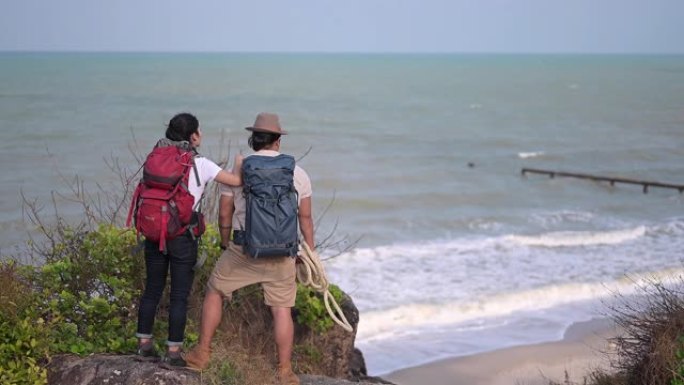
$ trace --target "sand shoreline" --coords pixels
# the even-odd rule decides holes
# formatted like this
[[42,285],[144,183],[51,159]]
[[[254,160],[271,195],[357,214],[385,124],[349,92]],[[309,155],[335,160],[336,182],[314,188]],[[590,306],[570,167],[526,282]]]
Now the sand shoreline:
[[472,385],[548,385],[551,380],[563,383],[567,371],[570,381],[581,383],[587,373],[596,368],[609,368],[607,354],[614,351],[608,339],[618,334],[618,329],[610,319],[595,319],[590,321],[573,324],[566,332],[564,338],[559,341],[507,348],[473,355],[442,360],[415,367],[403,369],[381,376],[398,385],[453,385],[457,384]]

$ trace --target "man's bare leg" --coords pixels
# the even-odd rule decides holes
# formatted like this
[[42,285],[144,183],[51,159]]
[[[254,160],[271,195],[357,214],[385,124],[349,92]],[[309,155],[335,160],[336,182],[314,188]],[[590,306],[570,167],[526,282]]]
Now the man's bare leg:
[[277,307],[271,307],[274,323],[274,327],[275,341],[277,346],[279,366],[278,371],[278,380],[281,385],[297,385],[300,383],[298,378],[292,371],[291,361],[294,339],[294,326],[291,313],[291,308]]
[[195,369],[202,370],[206,368],[209,362],[211,353],[211,343],[216,330],[221,322],[222,315],[223,299],[222,295],[218,292],[209,288],[205,295],[202,308],[202,314],[200,328],[200,336],[198,345],[189,352],[185,357],[188,367]]
[[221,322],[223,306],[223,298],[220,293],[208,287],[203,303],[200,330],[200,336],[198,346],[203,349],[210,349],[211,343],[216,330]]

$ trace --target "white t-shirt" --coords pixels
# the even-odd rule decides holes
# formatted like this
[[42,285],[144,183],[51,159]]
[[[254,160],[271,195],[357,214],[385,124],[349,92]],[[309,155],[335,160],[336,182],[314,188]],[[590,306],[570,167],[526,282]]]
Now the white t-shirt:
[[193,168],[189,175],[188,186],[190,192],[194,198],[194,210],[199,209],[198,205],[207,184],[215,178],[222,169],[212,161],[204,157],[197,157],[194,159],[197,172],[199,176],[200,186],[197,185],[197,179],[195,175],[195,168]]

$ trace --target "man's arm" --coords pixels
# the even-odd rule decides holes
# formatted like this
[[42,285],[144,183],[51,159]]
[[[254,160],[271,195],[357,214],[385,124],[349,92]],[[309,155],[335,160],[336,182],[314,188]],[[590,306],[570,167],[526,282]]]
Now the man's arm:
[[223,195],[223,193],[220,197],[219,208],[219,229],[221,237],[221,247],[226,248],[231,238],[232,223],[232,219],[234,211],[234,197],[230,195]]
[[311,249],[315,249],[314,236],[314,228],[312,216],[312,201],[311,197],[307,197],[301,199],[299,206],[299,210],[298,215],[300,230],[303,236],[304,240]]

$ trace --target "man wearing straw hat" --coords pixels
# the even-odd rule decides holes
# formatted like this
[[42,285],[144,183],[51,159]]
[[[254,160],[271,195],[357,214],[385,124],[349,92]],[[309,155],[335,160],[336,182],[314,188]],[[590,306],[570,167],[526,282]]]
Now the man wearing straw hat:
[[[271,308],[274,322],[274,330],[279,362],[278,375],[279,384],[295,385],[299,383],[299,378],[292,372],[291,359],[294,337],[294,328],[291,311],[295,303],[296,291],[296,281],[295,258],[286,255],[266,258],[253,258],[246,253],[243,242],[247,202],[242,187],[221,189],[221,195],[219,218],[223,252],[214,269],[208,282],[207,291],[203,303],[199,344],[185,356],[189,368],[202,370],[208,366],[211,352],[210,346],[213,336],[221,320],[223,299],[230,298],[235,290],[251,284],[260,283],[264,290],[265,304]],[[288,134],[281,128],[278,115],[270,113],[260,113],[252,126],[245,128],[252,133],[248,142],[255,153],[245,158],[247,162],[250,156],[276,157],[280,155],[281,136]],[[314,236],[312,214],[312,189],[310,180],[306,172],[298,166],[294,166],[294,184],[298,197],[298,216],[299,230],[304,240],[310,247],[314,247]]]

